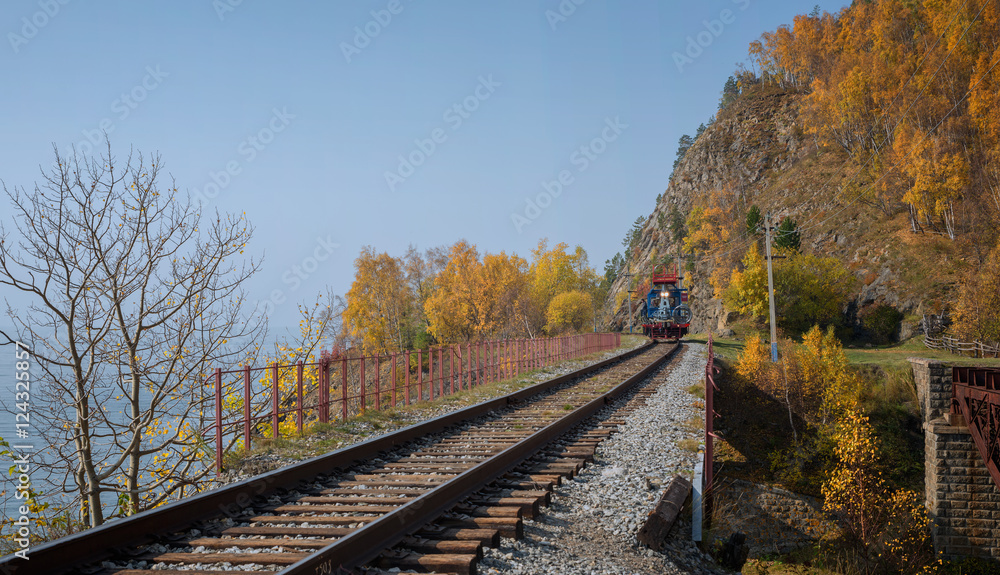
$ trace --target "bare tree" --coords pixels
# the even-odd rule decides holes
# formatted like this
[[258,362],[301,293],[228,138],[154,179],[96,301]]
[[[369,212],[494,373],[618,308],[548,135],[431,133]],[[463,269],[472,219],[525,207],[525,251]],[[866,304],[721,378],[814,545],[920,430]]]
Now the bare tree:
[[107,494],[118,502],[113,514],[126,515],[200,489],[208,472],[198,423],[210,394],[202,392],[210,369],[251,361],[266,327],[263,318],[244,315],[241,284],[257,270],[260,262],[240,257],[253,231],[243,216],[202,216],[199,208],[172,184],[165,190],[158,183],[161,159],[131,153],[122,162],[113,156],[109,143],[106,157],[63,157],[54,149],[56,161],[31,191],[3,186],[13,205],[16,244],[0,226],[0,284],[20,291],[31,303],[23,310],[8,309],[16,334],[0,333],[7,343],[18,339],[31,346],[40,373],[35,376],[32,391],[36,413],[31,421],[55,455],[47,460],[51,483],[61,488],[81,510],[81,521],[94,527],[108,517],[101,496]]

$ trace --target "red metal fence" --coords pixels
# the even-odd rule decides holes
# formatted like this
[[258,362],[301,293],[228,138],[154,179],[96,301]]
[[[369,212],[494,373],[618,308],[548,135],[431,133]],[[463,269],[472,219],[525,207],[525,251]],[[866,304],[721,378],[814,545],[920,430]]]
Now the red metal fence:
[[714,375],[718,370],[714,364],[713,338],[710,333],[708,341],[708,356],[705,375],[705,452],[704,479],[704,488],[706,493],[713,487],[714,473],[713,465],[714,457],[714,418],[716,414],[714,410],[714,391],[718,389],[714,381]]
[[1000,369],[977,367],[956,367],[953,371],[951,415],[964,419],[976,446],[995,484],[1000,487]]
[[201,434],[207,445],[214,445],[216,468],[221,473],[223,453],[234,446],[251,447],[254,437],[276,437],[302,431],[308,423],[345,421],[370,409],[383,410],[431,400],[489,383],[518,376],[522,373],[561,361],[620,347],[621,335],[617,333],[593,333],[546,339],[513,339],[461,344],[383,355],[347,357],[312,363],[274,364],[264,367],[246,367],[229,371],[215,370],[209,383],[214,392],[214,418]]

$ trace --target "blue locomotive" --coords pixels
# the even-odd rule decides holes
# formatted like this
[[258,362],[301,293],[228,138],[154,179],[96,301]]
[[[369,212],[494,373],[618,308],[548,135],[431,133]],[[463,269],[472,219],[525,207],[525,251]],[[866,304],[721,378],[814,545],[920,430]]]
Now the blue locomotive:
[[682,285],[677,266],[657,265],[653,270],[650,280],[650,290],[643,303],[642,316],[644,335],[656,339],[680,340],[687,333],[693,313],[687,304],[689,292]]

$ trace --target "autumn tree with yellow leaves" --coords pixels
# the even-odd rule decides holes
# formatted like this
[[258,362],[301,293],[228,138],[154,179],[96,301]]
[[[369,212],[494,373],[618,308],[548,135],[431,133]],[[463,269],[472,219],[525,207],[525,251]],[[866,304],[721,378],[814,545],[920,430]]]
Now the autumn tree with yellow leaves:
[[961,233],[972,231],[985,220],[992,228],[1000,218],[1000,99],[1000,6],[989,0],[944,0],[932,2],[899,2],[895,0],[858,1],[836,14],[814,12],[796,17],[793,26],[781,26],[750,45],[749,55],[763,82],[803,93],[803,126],[820,143],[847,151],[854,176],[842,187],[843,202],[874,204],[888,217],[905,209],[914,232],[933,231],[956,240]]
[[[823,541],[824,555],[836,557],[836,564],[849,567],[849,572],[872,573],[922,573],[935,559],[930,543],[928,517],[918,494],[904,489],[892,489],[884,478],[885,465],[880,456],[879,443],[868,417],[862,410],[863,382],[850,368],[842,346],[831,330],[823,331],[815,327],[806,333],[801,344],[783,341],[780,363],[772,363],[768,347],[757,333],[749,336],[735,366],[736,377],[786,406],[796,443],[771,454],[772,465],[784,482],[803,481],[802,470],[807,467],[824,468],[815,458],[832,460],[820,486],[824,499],[824,510],[837,519],[842,528],[841,537]],[[809,427],[795,429],[796,420]]]
[[[784,259],[776,259],[772,262],[775,296],[776,318],[778,326],[793,334],[802,333],[814,324],[829,326],[838,324],[842,316],[842,311],[855,287],[855,279],[837,259],[799,253],[793,250],[783,250]],[[752,243],[744,258],[741,269],[732,269],[727,287],[723,291],[723,298],[726,308],[757,319],[766,319],[769,310],[766,263],[756,243]]]
[[[447,248],[434,248],[422,254],[412,247],[402,259],[365,248],[356,261],[356,275],[347,299],[343,325],[346,336],[368,352],[385,353],[432,342],[451,343],[492,339],[528,337],[584,330],[593,319],[596,307],[604,298],[599,275],[589,265],[586,251],[578,246],[573,249],[563,242],[551,247],[543,239],[532,252],[531,263],[516,254],[480,254],[475,245],[463,240]],[[424,333],[432,340],[422,339]]]
[[[549,333],[562,332],[574,322],[568,324],[564,321],[570,300],[576,308],[587,303],[591,309],[581,318],[577,318],[582,322],[592,318],[596,311],[597,300],[604,297],[599,276],[589,265],[587,253],[578,245],[571,253],[567,244],[559,243],[549,249],[548,241],[543,239],[532,252],[533,258],[529,272],[533,280],[532,296],[535,313],[529,328],[529,333],[536,333],[546,326],[552,326],[551,330],[545,328]],[[569,300],[565,298],[558,305],[559,309],[550,309],[556,297],[569,292],[580,292]],[[551,317],[563,318],[555,323],[551,323]],[[582,324],[571,329],[580,330]]]
[[376,253],[372,247],[366,246],[355,261],[355,278],[346,296],[351,305],[345,310],[343,318],[344,326],[349,335],[359,342],[363,351],[370,354],[382,354],[403,349],[407,342],[405,336],[409,334],[408,324],[415,308],[415,295],[407,286],[403,262],[385,253]]
[[955,308],[955,320],[953,328],[956,334],[966,341],[977,341],[989,343],[1000,343],[1000,243],[988,256],[981,266],[975,266],[964,274],[959,290]]
[[434,291],[425,304],[425,309],[429,322],[429,331],[437,341],[448,343],[472,341],[480,337],[479,326],[483,316],[484,294],[479,293],[482,263],[477,248],[463,240],[451,246],[447,265],[434,279]]

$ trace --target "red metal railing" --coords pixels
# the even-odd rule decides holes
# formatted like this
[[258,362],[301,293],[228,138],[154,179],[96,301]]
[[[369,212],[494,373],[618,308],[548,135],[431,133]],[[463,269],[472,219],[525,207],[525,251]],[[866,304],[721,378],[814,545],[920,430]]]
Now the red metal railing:
[[214,388],[214,420],[201,431],[207,445],[214,445],[216,470],[221,473],[223,455],[227,449],[240,445],[250,448],[255,437],[275,437],[292,432],[301,433],[308,422],[345,421],[370,409],[385,410],[431,400],[489,383],[517,376],[525,371],[619,347],[622,335],[615,333],[594,333],[546,339],[518,339],[459,344],[383,355],[347,357],[312,363],[277,364],[226,371],[216,368],[208,384]]
[[714,381],[714,374],[719,371],[714,364],[714,357],[713,338],[711,333],[708,340],[708,356],[705,374],[705,442],[704,489],[706,493],[712,488],[714,477],[714,437],[714,417],[717,415],[714,410],[714,391],[718,389]]
[[971,367],[953,367],[951,415],[964,418],[979,452],[996,486],[1000,486],[1000,369]]

